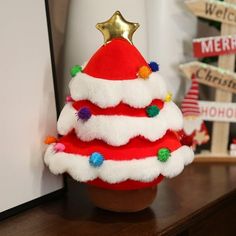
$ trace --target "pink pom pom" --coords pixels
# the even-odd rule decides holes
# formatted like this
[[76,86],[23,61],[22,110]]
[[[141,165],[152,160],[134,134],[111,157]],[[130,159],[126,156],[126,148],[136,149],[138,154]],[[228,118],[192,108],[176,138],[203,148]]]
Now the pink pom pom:
[[65,145],[61,143],[58,143],[54,145],[54,151],[57,152],[61,152],[65,150]]
[[71,96],[67,96],[66,99],[67,104],[69,102],[73,102],[74,101],[72,97]]

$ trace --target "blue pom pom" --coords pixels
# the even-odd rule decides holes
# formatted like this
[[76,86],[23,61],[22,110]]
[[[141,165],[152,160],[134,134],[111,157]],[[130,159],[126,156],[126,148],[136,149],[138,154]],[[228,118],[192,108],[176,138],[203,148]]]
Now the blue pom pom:
[[93,152],[95,153],[92,153],[89,159],[89,164],[94,167],[98,167],[102,165],[104,160],[104,159],[103,155],[97,152]]
[[91,116],[92,115],[90,109],[86,107],[84,107],[80,109],[77,113],[78,119],[84,120],[84,121],[88,120]]
[[151,68],[152,72],[156,72],[159,71],[159,66],[155,61],[154,63],[153,61],[149,63],[149,67]]

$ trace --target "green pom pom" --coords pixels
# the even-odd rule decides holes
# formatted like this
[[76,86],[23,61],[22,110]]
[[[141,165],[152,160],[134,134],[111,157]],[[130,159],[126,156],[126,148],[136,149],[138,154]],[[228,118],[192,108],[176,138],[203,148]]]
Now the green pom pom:
[[146,109],[147,116],[150,117],[154,117],[159,114],[160,110],[156,105],[151,105],[153,106],[148,106]]
[[82,71],[82,67],[78,65],[76,65],[71,68],[70,73],[72,77],[76,76],[76,74]]
[[162,149],[159,149],[157,154],[158,158],[158,160],[162,162],[166,162],[167,161],[171,154],[169,149],[165,148],[160,148]]

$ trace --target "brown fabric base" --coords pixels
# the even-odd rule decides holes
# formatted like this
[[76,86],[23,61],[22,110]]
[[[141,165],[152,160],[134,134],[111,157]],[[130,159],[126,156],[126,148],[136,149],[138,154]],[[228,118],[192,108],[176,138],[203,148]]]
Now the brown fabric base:
[[90,199],[94,205],[100,208],[112,211],[119,212],[135,212],[140,211],[150,206],[151,202],[152,203],[156,196],[157,192],[157,186],[142,189],[134,190],[126,190],[122,191],[116,190],[112,190],[100,188],[92,185],[87,185],[87,189]]

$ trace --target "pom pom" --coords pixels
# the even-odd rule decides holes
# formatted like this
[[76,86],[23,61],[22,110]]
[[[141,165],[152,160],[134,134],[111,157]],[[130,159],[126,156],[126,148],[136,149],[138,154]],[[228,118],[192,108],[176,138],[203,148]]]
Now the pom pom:
[[150,117],[154,117],[159,114],[160,110],[156,105],[151,105],[153,106],[148,106],[146,109],[147,116]]
[[143,66],[141,67],[140,67],[138,72],[138,76],[143,79],[147,79],[151,73],[151,69],[147,66]]
[[158,150],[157,157],[158,155],[158,160],[162,162],[166,162],[170,156],[171,154],[169,149],[165,148],[161,148]]
[[151,68],[152,72],[156,72],[159,71],[159,65],[155,62],[153,61],[149,63],[149,67]]
[[57,152],[61,152],[65,150],[65,145],[61,143],[58,143],[54,145],[54,151]]
[[74,101],[72,97],[71,96],[67,96],[66,99],[66,103],[71,102],[73,102]]
[[89,164],[94,167],[98,167],[102,165],[104,160],[104,159],[103,155],[98,152],[93,152],[95,153],[92,153],[89,159]]
[[45,138],[44,143],[49,145],[50,144],[57,142],[57,138],[52,136],[48,136],[47,138],[46,136],[46,140]]
[[92,115],[90,109],[86,107],[84,107],[80,109],[77,113],[78,119],[80,119],[84,121],[88,120],[91,116]]
[[78,65],[76,65],[71,68],[70,73],[72,77],[76,76],[76,74],[82,71],[82,67]]
[[165,102],[170,102],[172,99],[172,93],[168,93],[165,98]]

